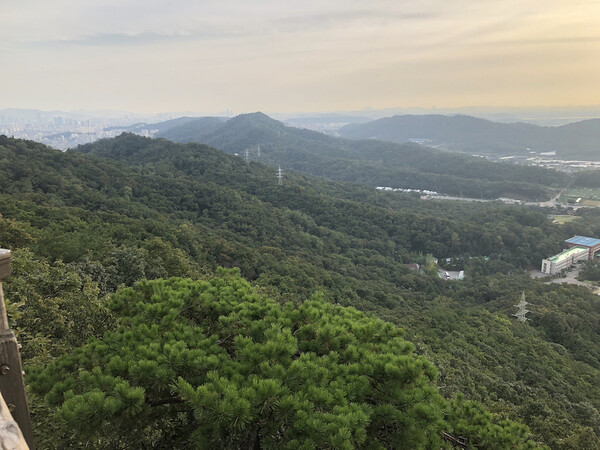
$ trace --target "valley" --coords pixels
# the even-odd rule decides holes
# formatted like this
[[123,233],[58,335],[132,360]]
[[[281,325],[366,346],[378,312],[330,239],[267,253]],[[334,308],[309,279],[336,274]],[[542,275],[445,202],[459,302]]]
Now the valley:
[[[104,296],[146,279],[178,277],[209,279],[219,266],[237,270],[257,292],[283,304],[300,304],[317,294],[328,302],[359,309],[401,327],[420,355],[429,359],[439,372],[435,386],[445,399],[467,398],[488,408],[496,425],[504,418],[527,423],[533,440],[557,448],[571,448],[592,438],[594,421],[574,412],[587,408],[593,415],[600,406],[600,390],[595,381],[600,370],[595,322],[599,316],[597,296],[578,286],[548,285],[531,279],[523,268],[538,265],[541,258],[559,251],[563,240],[575,234],[600,235],[597,209],[579,210],[580,220],[557,225],[548,220],[546,209],[494,203],[423,201],[409,193],[380,192],[369,186],[316,178],[291,170],[286,172],[284,184],[278,187],[274,168],[200,144],[180,144],[126,134],[64,153],[30,142],[1,138],[0,145],[1,174],[0,181],[0,239],[15,252],[13,275],[6,283],[7,298],[19,307],[11,313],[20,333],[26,365],[39,381],[48,363],[60,355],[112,330],[119,319],[106,309]],[[425,266],[423,273],[412,272],[404,266],[429,254],[441,258],[463,258],[465,279],[448,283]],[[513,305],[525,290],[532,318],[526,325],[512,321]],[[54,434],[38,427],[39,441],[48,444],[69,438],[66,427]],[[35,409],[42,407],[46,389],[36,381]],[[53,408],[40,409],[36,421],[55,413]],[[471,439],[485,443],[486,437],[473,429]],[[108,431],[103,439],[121,439]],[[121,421],[118,414],[106,422]]]

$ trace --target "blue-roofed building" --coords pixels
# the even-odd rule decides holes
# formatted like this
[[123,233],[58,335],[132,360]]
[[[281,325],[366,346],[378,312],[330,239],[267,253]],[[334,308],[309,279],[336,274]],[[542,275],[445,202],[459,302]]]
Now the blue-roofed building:
[[600,251],[600,239],[590,237],[580,236],[575,236],[565,241],[569,248],[574,247],[584,247],[588,249],[588,259],[594,259],[595,254]]

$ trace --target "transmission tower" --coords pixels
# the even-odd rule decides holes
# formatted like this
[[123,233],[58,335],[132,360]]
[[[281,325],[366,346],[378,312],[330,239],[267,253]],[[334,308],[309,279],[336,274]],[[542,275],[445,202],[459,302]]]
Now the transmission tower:
[[258,145],[257,148],[257,158],[260,158],[261,155],[260,150],[260,145]]
[[247,147],[244,152],[244,158],[246,163],[248,164],[250,160],[250,153]]
[[279,166],[278,170],[276,175],[278,179],[278,185],[282,185],[283,173],[281,167]]
[[517,312],[511,316],[518,318],[516,319],[520,321],[524,322],[531,319],[526,318],[526,314],[531,311],[525,309],[528,304],[529,304],[525,299],[525,295],[524,290],[522,293],[521,300],[518,304],[514,306],[518,308]]

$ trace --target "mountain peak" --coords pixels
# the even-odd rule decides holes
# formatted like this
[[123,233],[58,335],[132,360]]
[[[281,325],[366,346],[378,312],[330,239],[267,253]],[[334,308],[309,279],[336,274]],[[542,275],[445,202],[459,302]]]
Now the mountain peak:
[[260,123],[269,124],[275,126],[284,126],[282,123],[261,112],[256,112],[252,113],[241,114],[229,120],[228,123]]

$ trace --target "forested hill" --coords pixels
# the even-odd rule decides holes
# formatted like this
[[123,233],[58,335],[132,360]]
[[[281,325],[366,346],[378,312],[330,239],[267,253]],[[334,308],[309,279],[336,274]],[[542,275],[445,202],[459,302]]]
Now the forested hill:
[[[199,118],[195,118],[175,126],[166,126],[159,128],[157,136],[159,136],[175,142],[196,142],[203,137],[220,128],[227,120],[227,119],[219,117],[203,117]],[[167,125],[165,122],[157,124],[158,126]]]
[[[565,230],[550,226],[543,215],[536,216],[524,210],[506,208],[506,218],[496,205],[486,205],[467,213],[462,209],[470,209],[465,205],[441,205],[415,199],[395,209],[385,209],[394,206],[393,196],[381,196],[376,191],[363,186],[328,182],[323,179],[305,177],[298,173],[290,172],[285,175],[282,188],[278,187],[274,168],[256,163],[246,164],[242,158],[229,155],[202,144],[177,144],[165,140],[140,137],[132,134],[125,135],[81,146],[74,153],[79,152],[125,162],[132,166],[153,171],[159,169],[175,179],[184,176],[195,182],[216,184],[227,190],[231,189],[252,195],[279,208],[298,209],[314,218],[330,217],[325,223],[350,229],[364,237],[395,236],[393,246],[397,251],[429,253],[444,257],[459,255],[502,255],[509,262],[524,266],[535,265],[547,253],[559,249],[561,243],[556,241],[556,234]],[[529,233],[534,232],[534,226],[544,230],[546,235],[531,246]],[[340,211],[351,213],[342,221]],[[204,205],[196,200],[196,204],[203,210]],[[514,219],[522,225],[515,228]],[[186,196],[198,196],[198,193],[190,193]],[[403,233],[397,233],[398,228],[404,229]]]
[[[200,118],[172,128],[157,135],[179,142],[195,142],[204,143],[230,153],[243,154],[247,148],[251,159],[275,166],[281,165],[284,170],[291,169],[336,180],[364,183],[373,186],[430,190],[452,195],[481,198],[513,197],[523,199],[542,200],[552,196],[549,188],[563,187],[566,182],[565,175],[546,169],[491,162],[481,158],[440,151],[415,144],[397,144],[372,140],[354,141],[334,137],[308,130],[289,127],[260,113],[237,116],[223,123],[214,118]],[[260,145],[260,158],[257,152]]]
[[[41,448],[132,445],[131,436],[139,437],[149,449],[176,442],[184,449],[191,431],[219,438],[218,422],[240,420],[230,439],[243,438],[244,423],[262,423],[260,432],[272,439],[271,425],[290,416],[269,401],[287,390],[299,398],[282,400],[290,408],[304,408],[297,383],[278,383],[289,370],[289,355],[301,354],[297,374],[322,373],[320,350],[326,344],[332,355],[326,370],[347,370],[335,362],[359,353],[376,365],[382,361],[361,349],[366,335],[396,336],[397,331],[342,309],[330,310],[326,303],[357,307],[403,328],[417,350],[400,365],[380,365],[382,372],[368,373],[378,390],[392,388],[394,402],[422,402],[408,425],[426,423],[413,439],[433,438],[435,430],[460,431],[478,448],[525,448],[528,436],[553,448],[597,448],[600,420],[600,312],[597,297],[580,287],[547,285],[529,278],[521,268],[560,248],[562,240],[575,234],[600,234],[598,215],[586,210],[579,221],[561,226],[553,225],[542,211],[494,204],[439,204],[404,195],[381,193],[367,187],[318,179],[291,172],[278,187],[272,167],[245,161],[209,147],[126,135],[84,147],[88,154],[74,151],[62,153],[31,142],[0,137],[0,245],[14,250],[11,276],[4,284],[11,320],[19,335],[34,404],[34,418]],[[325,414],[339,413],[338,427],[362,430],[367,416],[373,425],[356,439],[370,438],[388,427],[370,415],[381,397],[361,388],[347,408],[332,410],[332,402],[347,402],[346,393],[362,385],[344,386],[327,381],[337,389],[333,398],[320,388],[309,391]],[[442,256],[461,256],[468,278],[454,284],[441,280],[426,253]],[[531,305],[531,321],[522,325],[509,317],[523,292]],[[177,280],[142,283],[106,301],[104,296],[140,281],[174,276],[212,281],[192,282]],[[252,286],[234,276],[214,274],[218,266],[237,269]],[[406,398],[401,393],[414,379],[423,388]],[[407,270],[405,262],[423,262],[424,273]],[[439,370],[438,378],[421,357],[429,358]],[[258,368],[252,372],[231,372],[244,369],[249,360]],[[528,424],[531,434],[519,427],[504,417]],[[491,411],[461,400],[460,393]],[[286,332],[301,321],[304,332]],[[276,319],[282,327],[261,328]],[[431,390],[432,385],[446,398],[443,402]],[[196,376],[184,370],[199,365]],[[397,413],[389,406],[382,418]],[[248,360],[231,362],[238,353]],[[258,355],[266,355],[270,362],[262,364]],[[90,417],[89,427],[78,418]]]
[[539,152],[556,152],[559,157],[569,159],[600,160],[600,119],[592,119],[555,127],[546,127],[522,123],[504,124],[464,115],[449,116],[437,115],[403,115],[380,119],[366,123],[348,125],[341,128],[338,133],[344,137],[354,139],[375,139],[400,143],[414,139],[425,140],[429,145],[441,146],[450,150],[480,154],[505,155],[528,155],[530,151]]

